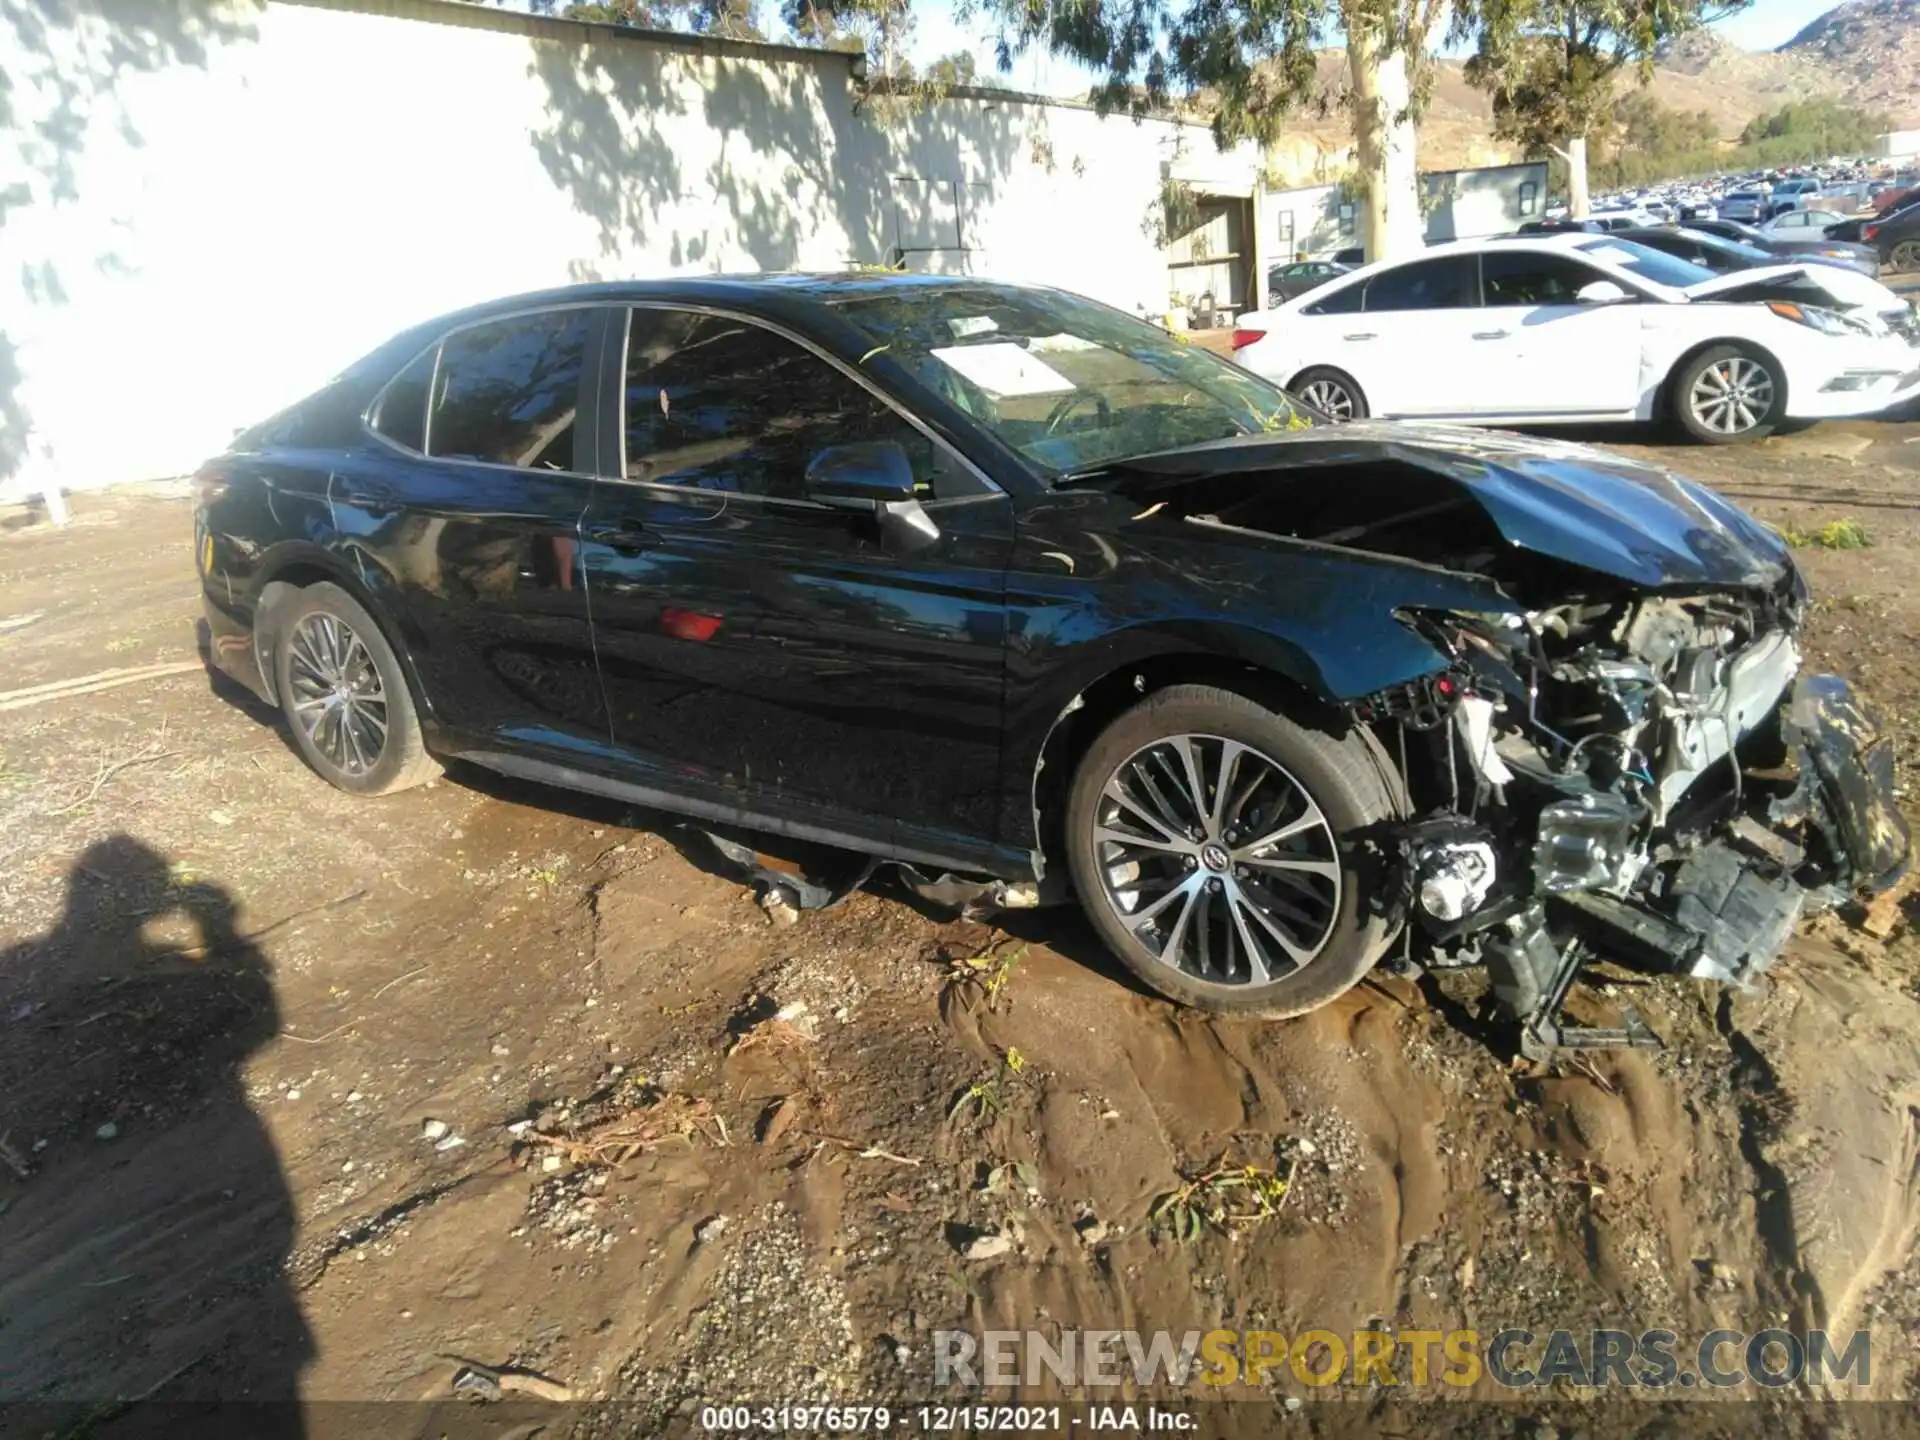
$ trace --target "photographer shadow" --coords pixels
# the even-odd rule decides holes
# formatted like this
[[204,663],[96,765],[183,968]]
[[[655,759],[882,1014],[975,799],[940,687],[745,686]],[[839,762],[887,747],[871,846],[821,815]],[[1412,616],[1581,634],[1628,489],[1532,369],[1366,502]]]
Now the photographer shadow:
[[86,1433],[173,1433],[174,1421],[208,1434],[196,1402],[247,1401],[249,1435],[299,1436],[298,1379],[313,1347],[286,1269],[297,1217],[275,1146],[247,1099],[244,1063],[280,1030],[268,961],[237,929],[235,900],[219,885],[176,876],[164,857],[134,837],[119,835],[89,847],[69,871],[66,912],[46,935],[0,954],[0,1402],[59,1408]]

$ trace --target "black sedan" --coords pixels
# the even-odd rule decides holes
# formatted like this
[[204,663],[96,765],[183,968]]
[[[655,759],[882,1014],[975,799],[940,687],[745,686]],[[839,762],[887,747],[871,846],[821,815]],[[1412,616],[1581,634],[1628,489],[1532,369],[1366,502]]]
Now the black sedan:
[[[1744,979],[1771,961],[1807,895],[1890,883],[1907,858],[1882,742],[1837,679],[1796,676],[1804,587],[1777,537],[1704,488],[1593,451],[1462,431],[1368,423],[1323,428],[1274,385],[1126,315],[1060,292],[937,277],[785,277],[578,287],[500,301],[406,331],[303,402],[244,434],[200,474],[195,553],[217,662],[283,712],[297,748],[322,778],[362,796],[404,790],[448,759],[973,878],[1011,904],[1075,891],[1105,942],[1150,986],[1198,1006],[1280,1015],[1311,1009],[1350,987],[1413,924],[1421,953],[1493,964],[1500,994],[1545,1037],[1584,936],[1670,971]],[[1739,777],[1733,751],[1800,756],[1798,783]]]
[[1830,232],[1831,236],[1872,248],[1884,267],[1895,272],[1908,273],[1920,271],[1920,200],[1913,200],[1895,207],[1880,215],[1848,220]]
[[1806,261],[1844,265],[1875,277],[1881,268],[1880,259],[1871,245],[1860,243],[1855,235],[1847,235],[1845,225],[1823,235],[1799,235],[1762,229],[1730,220],[1688,220],[1687,228],[1765,252],[1781,263]]

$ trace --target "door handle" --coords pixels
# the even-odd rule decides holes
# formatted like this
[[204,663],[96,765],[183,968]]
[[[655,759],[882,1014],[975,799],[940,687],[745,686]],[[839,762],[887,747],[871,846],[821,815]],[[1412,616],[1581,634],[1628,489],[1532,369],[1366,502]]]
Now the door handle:
[[1376,338],[1375,332],[1360,332],[1343,335],[1343,340],[1351,342],[1366,341]]
[[648,532],[638,521],[622,520],[597,523],[585,527],[585,539],[612,549],[633,552],[645,547],[649,539]]
[[1488,331],[1474,332],[1472,338],[1479,340],[1494,340],[1508,338],[1510,331],[1503,329],[1497,329]]

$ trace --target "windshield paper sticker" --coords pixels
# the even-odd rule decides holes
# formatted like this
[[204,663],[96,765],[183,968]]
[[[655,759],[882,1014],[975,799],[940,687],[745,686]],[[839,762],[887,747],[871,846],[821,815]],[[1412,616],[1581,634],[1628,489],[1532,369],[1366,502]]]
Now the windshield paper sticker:
[[989,343],[964,346],[933,348],[930,354],[996,399],[1071,392],[1076,388],[1074,383],[1016,343]]

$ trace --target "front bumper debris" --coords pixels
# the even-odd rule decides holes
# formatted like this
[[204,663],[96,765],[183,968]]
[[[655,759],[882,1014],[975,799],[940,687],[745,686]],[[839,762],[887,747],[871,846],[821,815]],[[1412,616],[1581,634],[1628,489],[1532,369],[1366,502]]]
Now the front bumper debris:
[[1898,881],[1910,863],[1910,835],[1894,794],[1892,744],[1843,678],[1833,675],[1813,675],[1800,678],[1783,709],[1784,736],[1800,762],[1801,782],[1794,792],[1769,812],[1774,823],[1809,823],[1822,837],[1839,867],[1833,882],[1847,890],[1883,891]]
[[1755,805],[1674,864],[1657,869],[1630,897],[1593,889],[1548,893],[1490,937],[1485,951],[1497,1001],[1522,1024],[1522,1051],[1535,1056],[1556,1049],[1659,1043],[1636,1015],[1616,1030],[1575,1029],[1561,1025],[1558,1012],[1582,963],[1595,953],[1643,968],[1749,986],[1765,972],[1784,947],[1802,913],[1860,893],[1884,890],[1900,879],[1910,864],[1910,836],[1894,795],[1892,745],[1844,679],[1830,674],[1798,678],[1779,708],[1781,735],[1799,774],[1790,791]]

